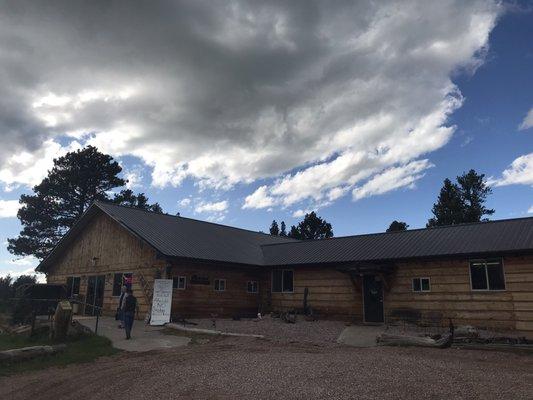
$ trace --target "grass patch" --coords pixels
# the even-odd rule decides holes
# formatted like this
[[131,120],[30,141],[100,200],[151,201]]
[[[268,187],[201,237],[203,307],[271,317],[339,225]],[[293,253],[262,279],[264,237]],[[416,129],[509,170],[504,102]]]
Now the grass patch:
[[[29,360],[6,364],[2,363],[0,366],[0,376],[7,375],[56,366],[62,367],[74,363],[79,363],[90,362],[101,356],[109,356],[118,353],[120,350],[113,348],[110,339],[92,334],[87,334],[70,339],[66,341],[67,348],[62,352],[52,355],[40,357]],[[0,350],[40,345],[47,345],[58,344],[50,340],[46,335],[42,335],[30,338],[24,338],[12,335],[4,334],[0,334]]]

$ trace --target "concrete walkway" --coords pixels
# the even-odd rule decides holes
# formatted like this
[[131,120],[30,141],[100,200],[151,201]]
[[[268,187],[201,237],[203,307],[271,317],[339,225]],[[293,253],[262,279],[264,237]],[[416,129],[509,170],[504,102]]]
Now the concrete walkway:
[[[110,317],[99,317],[98,335],[104,336],[110,339],[115,347],[121,350],[142,352],[157,349],[169,348],[183,346],[187,345],[191,339],[187,337],[172,335],[168,335],[161,332],[164,327],[157,327],[145,325],[144,321],[135,321],[132,330],[132,338],[126,341],[124,329],[118,329],[118,321]],[[94,332],[96,320],[95,317],[74,316],[74,318],[83,325],[89,328]]]
[[340,335],[337,341],[338,343],[347,345],[355,347],[372,347],[377,346],[376,339],[377,336],[385,331],[385,326],[379,326],[354,325],[345,328]]

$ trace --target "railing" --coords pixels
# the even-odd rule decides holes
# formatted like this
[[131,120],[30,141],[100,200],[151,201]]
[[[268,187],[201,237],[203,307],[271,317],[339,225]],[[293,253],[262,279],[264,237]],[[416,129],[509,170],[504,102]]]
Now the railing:
[[19,297],[0,300],[0,313],[8,314],[11,322],[22,324],[27,324],[31,326],[30,335],[33,335],[36,320],[38,316],[47,316],[50,321],[54,315],[59,302],[64,301],[68,301],[72,304],[77,304],[83,307],[91,307],[93,311],[93,316],[96,317],[94,333],[97,334],[98,330],[99,320],[102,313],[102,307],[74,298],[66,299],[39,299]]

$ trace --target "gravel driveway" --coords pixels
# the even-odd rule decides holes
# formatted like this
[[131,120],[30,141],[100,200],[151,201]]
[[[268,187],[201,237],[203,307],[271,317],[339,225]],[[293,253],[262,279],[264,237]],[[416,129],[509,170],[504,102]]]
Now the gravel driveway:
[[346,322],[325,320],[313,321],[306,321],[299,315],[296,323],[292,324],[284,322],[279,318],[272,318],[267,315],[260,320],[244,319],[236,321],[229,319],[216,319],[214,328],[211,319],[188,319],[196,325],[183,325],[189,327],[210,329],[214,329],[225,332],[263,335],[268,339],[275,342],[291,343],[295,342],[319,344],[327,346],[336,344],[337,339],[341,333],[347,326]]
[[225,338],[208,344],[140,353],[125,353],[88,364],[72,366],[64,369],[52,369],[6,378],[0,378],[0,398],[12,400],[25,399],[55,400],[62,399],[111,399],[115,398],[142,399],[325,399],[533,399],[533,357],[499,352],[448,349],[392,348],[379,347],[362,349],[342,346],[319,346],[308,344],[294,344],[246,338]]

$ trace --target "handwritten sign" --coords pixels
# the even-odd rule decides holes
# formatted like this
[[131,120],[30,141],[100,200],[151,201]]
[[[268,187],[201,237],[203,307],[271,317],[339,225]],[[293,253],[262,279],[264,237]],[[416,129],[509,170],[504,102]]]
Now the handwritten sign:
[[172,279],[154,279],[154,285],[152,307],[150,325],[163,325],[166,323],[170,322],[171,307],[172,299]]

